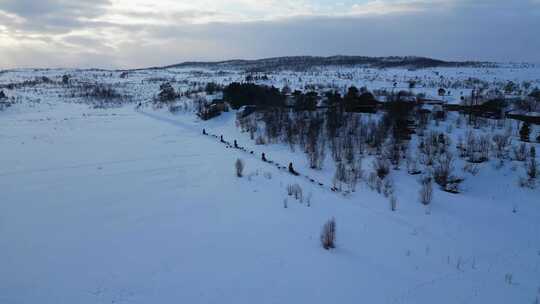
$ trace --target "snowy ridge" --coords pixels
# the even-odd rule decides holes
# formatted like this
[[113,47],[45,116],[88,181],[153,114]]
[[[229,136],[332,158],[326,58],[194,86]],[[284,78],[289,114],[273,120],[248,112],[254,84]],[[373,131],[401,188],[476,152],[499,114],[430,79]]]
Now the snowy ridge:
[[163,67],[166,68],[198,67],[215,68],[234,68],[251,71],[267,71],[293,69],[291,70],[301,70],[314,67],[329,66],[360,66],[378,68],[403,67],[410,68],[443,67],[470,67],[495,66],[491,63],[471,62],[451,62],[428,58],[412,56],[398,57],[400,56],[382,57],[352,56],[341,56],[320,57],[312,56],[279,57],[254,60],[235,60],[212,62],[187,62]]

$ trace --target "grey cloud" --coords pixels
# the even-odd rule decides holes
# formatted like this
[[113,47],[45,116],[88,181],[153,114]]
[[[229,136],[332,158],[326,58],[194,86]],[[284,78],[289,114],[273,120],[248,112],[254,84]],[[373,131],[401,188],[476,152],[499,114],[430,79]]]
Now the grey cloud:
[[[328,55],[341,54],[378,56],[383,55],[417,55],[457,60],[529,61],[540,62],[540,42],[539,35],[540,21],[533,10],[520,10],[519,14],[512,10],[485,10],[482,5],[472,7],[464,4],[455,6],[451,11],[433,11],[409,14],[377,16],[296,18],[271,22],[257,22],[233,24],[224,23],[185,27],[160,27],[147,29],[149,36],[158,39],[199,39],[213,42],[217,47],[211,50],[202,49],[197,52],[197,57],[204,59],[226,59],[232,57],[248,58],[287,55]],[[191,59],[179,56],[175,58],[163,58],[169,62]]]
[[195,20],[198,18],[211,17],[219,15],[219,13],[214,11],[194,10],[184,10],[182,11],[163,12],[153,11],[142,12],[140,11],[128,11],[121,13],[125,16],[137,19],[144,20],[154,19],[155,20],[162,20],[164,17],[174,21],[181,22]]
[[[93,34],[88,36],[72,35],[62,38],[63,42],[71,46],[67,56],[55,56],[65,51],[58,47],[58,42],[48,42],[48,49],[26,50],[7,63],[1,65],[13,67],[21,65],[82,66],[93,64],[97,67],[119,67],[123,68],[165,65],[187,60],[218,60],[236,58],[256,58],[287,55],[333,55],[337,54],[378,56],[395,55],[416,55],[455,60],[523,61],[540,62],[540,31],[539,4],[531,1],[514,1],[482,0],[477,1],[454,0],[444,7],[425,1],[418,1],[414,4],[423,9],[414,12],[373,16],[368,15],[343,17],[300,17],[264,22],[192,24],[181,22],[187,18],[194,18],[206,12],[186,12],[174,18],[181,21],[158,25],[146,23],[136,24],[118,24],[100,21],[87,21],[84,25],[86,29],[91,29]],[[46,53],[49,59],[46,63],[36,60],[32,53]],[[116,33],[112,41],[107,41],[105,33]],[[159,18],[160,13],[152,13],[146,17]],[[93,45],[90,57],[88,45]],[[0,49],[0,57],[7,51]],[[137,15],[145,19],[145,14]]]
[[110,0],[12,0],[5,0],[0,3],[0,11],[12,15],[19,17],[24,22],[10,23],[7,25],[12,27],[12,30],[38,32],[67,32],[75,28],[85,27],[85,21],[82,19],[91,19],[103,15],[106,11],[107,7],[111,4]]
[[5,0],[0,3],[0,10],[20,16],[25,18],[52,15],[58,16],[64,14],[69,14],[75,17],[91,17],[102,14],[105,7],[111,4],[111,0]]

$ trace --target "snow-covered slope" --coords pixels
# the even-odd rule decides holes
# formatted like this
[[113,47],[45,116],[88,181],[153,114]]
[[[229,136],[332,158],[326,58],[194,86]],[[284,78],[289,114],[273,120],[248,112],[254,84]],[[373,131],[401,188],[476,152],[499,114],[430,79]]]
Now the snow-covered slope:
[[[259,161],[259,152],[267,152],[269,158],[285,163],[292,159],[301,171],[308,171],[299,156],[278,145],[257,147],[235,127],[234,113],[228,113],[208,122],[198,121],[193,114],[172,114],[147,107],[138,112],[130,105],[112,109],[92,109],[85,105],[68,103],[49,97],[38,103],[21,102],[0,114],[0,303],[395,303],[534,303],[540,296],[540,191],[516,187],[516,173],[509,165],[497,171],[488,164],[477,175],[466,180],[466,191],[456,196],[436,189],[429,213],[418,201],[418,183],[403,171],[394,171],[399,210],[391,212],[386,198],[361,185],[356,193],[345,197]],[[319,237],[321,226],[333,216],[337,223],[337,248],[329,251],[320,248]],[[201,135],[202,128],[254,150],[254,155],[226,147],[213,137]],[[298,183],[310,201],[299,202],[287,195],[287,185]],[[238,157],[246,162],[245,177],[236,178],[233,164]],[[332,178],[323,172],[317,177],[326,182]],[[39,92],[27,92],[38,98]]]

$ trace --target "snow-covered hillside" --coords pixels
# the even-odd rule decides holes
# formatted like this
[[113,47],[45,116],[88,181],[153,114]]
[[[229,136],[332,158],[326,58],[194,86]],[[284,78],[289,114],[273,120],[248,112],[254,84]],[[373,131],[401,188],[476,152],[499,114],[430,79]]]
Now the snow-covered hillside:
[[[433,188],[433,202],[426,207],[419,202],[419,177],[407,173],[406,167],[391,171],[397,208],[392,212],[388,198],[361,182],[351,194],[329,190],[334,181],[335,166],[329,159],[321,170],[312,170],[302,150],[291,151],[285,143],[258,145],[238,126],[235,110],[203,122],[190,111],[191,99],[183,95],[176,103],[185,107],[175,113],[149,104],[166,80],[181,92],[213,82],[223,84],[246,79],[244,72],[175,68],[163,70],[117,71],[39,70],[4,71],[0,76],[0,87],[13,105],[0,112],[0,303],[422,303],[538,303],[540,296],[540,187],[519,187],[519,179],[526,175],[523,163],[509,158],[501,162],[494,158],[470,168],[463,159],[456,160],[456,172],[464,178],[459,195]],[[259,83],[299,89],[320,84],[344,91],[350,84],[375,89],[406,86],[412,78],[423,80],[413,89],[434,97],[442,82],[460,83],[447,98],[459,99],[461,91],[471,90],[466,79],[474,77],[496,88],[511,80],[517,83],[530,82],[531,87],[540,86],[540,70],[509,67],[500,69],[444,68],[411,71],[400,69],[328,68],[307,72],[277,72]],[[444,121],[430,122],[425,130],[446,133],[454,146],[471,131],[478,135],[507,132],[515,145],[520,141],[516,122],[509,120],[499,125],[492,121],[480,126],[458,124],[459,114],[450,112]],[[115,106],[106,106],[85,96],[86,84],[109,84],[118,94]],[[337,224],[337,248],[324,251],[319,239],[323,224],[334,217]],[[269,159],[285,166],[292,161],[298,171],[321,182],[322,186],[260,160],[263,151]],[[229,147],[214,136],[201,134],[203,129],[230,142],[234,140],[247,151]],[[288,195],[288,187],[298,184],[303,192],[301,200]],[[244,177],[236,177],[234,165],[238,158],[245,162]],[[370,171],[374,154],[363,157],[363,170]],[[409,145],[416,147],[420,138],[414,134]],[[532,126],[531,139],[538,134],[538,126]],[[69,75],[69,84],[62,84],[62,75]],[[540,144],[529,143],[540,151]]]
[[[161,83],[169,82],[177,89],[184,92],[197,88],[203,90],[206,83],[210,82],[226,84],[236,81],[244,81],[247,75],[263,75],[267,77],[255,80],[260,84],[271,85],[281,88],[288,86],[293,90],[298,89],[336,90],[344,94],[349,86],[364,87],[370,90],[379,90],[394,91],[405,90],[449,103],[460,103],[461,97],[468,98],[473,90],[487,94],[499,94],[514,97],[525,95],[536,87],[540,87],[540,66],[502,65],[498,67],[464,67],[460,68],[442,67],[421,69],[350,67],[332,66],[318,68],[314,67],[306,71],[278,71],[255,74],[236,69],[183,68],[130,70],[126,71],[46,69],[30,70],[29,69],[0,71],[0,89],[4,89],[8,96],[22,97],[27,96],[38,99],[50,94],[68,97],[80,97],[85,85],[97,83],[114,86],[115,90],[129,98],[131,102],[146,101],[155,96]],[[55,83],[61,83],[63,75],[69,76],[68,89],[63,88],[61,92],[55,92]],[[11,95],[10,84],[19,89]],[[445,95],[439,96],[439,88],[445,88]],[[504,89],[510,89],[507,93]]]

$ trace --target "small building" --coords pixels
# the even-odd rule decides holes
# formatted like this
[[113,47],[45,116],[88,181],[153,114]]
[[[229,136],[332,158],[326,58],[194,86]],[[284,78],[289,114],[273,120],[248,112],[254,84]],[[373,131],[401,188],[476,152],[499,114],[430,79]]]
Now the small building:
[[229,111],[229,107],[227,103],[222,99],[215,99],[209,104],[212,106],[216,107],[217,110],[221,112],[227,112]]
[[417,100],[416,96],[410,95],[404,95],[406,96],[401,96],[399,97],[399,101],[405,102],[416,103],[417,101]]
[[198,114],[199,117],[204,120],[208,120],[215,117],[220,115],[222,111],[220,111],[218,107],[214,104],[204,104],[202,108]]
[[442,105],[447,103],[446,101],[438,99],[424,98],[420,98],[422,99],[418,99],[418,101],[420,104],[429,105]]
[[214,99],[212,102],[204,104],[200,110],[198,114],[199,117],[204,120],[208,120],[215,117],[220,115],[223,112],[228,112],[229,108],[228,104],[224,101],[220,99]]

